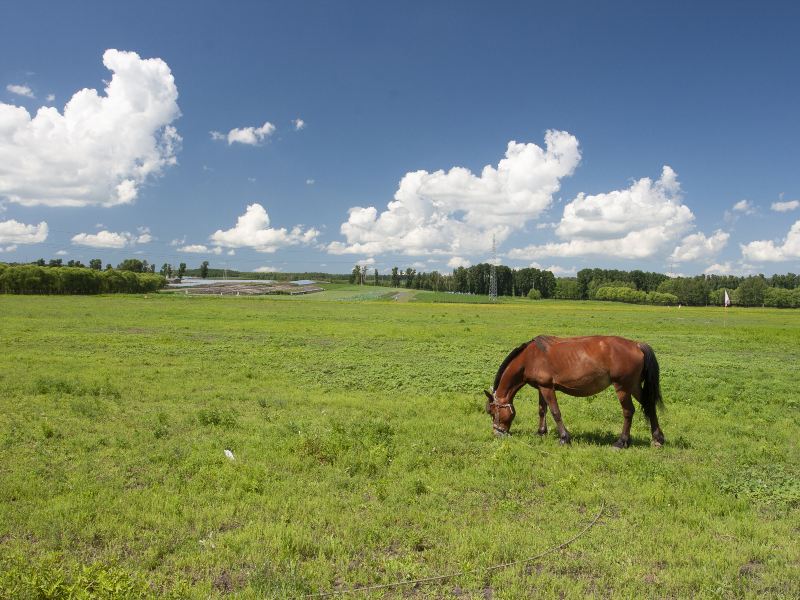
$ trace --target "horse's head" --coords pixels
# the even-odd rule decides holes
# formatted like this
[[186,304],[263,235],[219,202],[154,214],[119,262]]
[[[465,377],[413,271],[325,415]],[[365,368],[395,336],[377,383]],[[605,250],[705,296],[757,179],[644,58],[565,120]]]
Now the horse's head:
[[484,390],[485,395],[487,396],[486,411],[492,418],[492,427],[496,436],[503,436],[509,434],[511,425],[515,416],[515,410],[512,403],[499,402],[495,395],[494,389],[493,391]]

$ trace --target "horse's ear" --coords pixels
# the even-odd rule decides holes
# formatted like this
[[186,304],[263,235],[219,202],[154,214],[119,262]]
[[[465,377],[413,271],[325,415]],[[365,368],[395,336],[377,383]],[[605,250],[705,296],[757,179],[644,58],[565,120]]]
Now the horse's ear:
[[494,399],[493,394],[489,391],[485,389],[484,388],[484,392],[486,396],[490,401],[494,401]]

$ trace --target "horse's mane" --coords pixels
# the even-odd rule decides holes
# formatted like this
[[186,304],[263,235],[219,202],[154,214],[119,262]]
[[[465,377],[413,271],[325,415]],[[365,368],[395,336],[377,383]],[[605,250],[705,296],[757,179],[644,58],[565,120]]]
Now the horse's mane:
[[510,352],[501,364],[497,372],[494,382],[493,387],[493,391],[496,390],[499,385],[501,377],[508,364],[523,351],[524,351],[531,342],[531,340],[522,344]]

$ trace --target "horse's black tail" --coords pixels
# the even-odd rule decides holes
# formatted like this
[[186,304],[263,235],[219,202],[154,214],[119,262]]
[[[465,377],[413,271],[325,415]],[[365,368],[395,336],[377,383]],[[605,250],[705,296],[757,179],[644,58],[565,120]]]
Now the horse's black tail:
[[647,343],[638,343],[639,347],[642,351],[644,355],[644,363],[642,373],[642,378],[643,390],[641,404],[646,416],[650,421],[656,414],[656,406],[663,408],[663,401],[660,388],[660,368],[653,349]]

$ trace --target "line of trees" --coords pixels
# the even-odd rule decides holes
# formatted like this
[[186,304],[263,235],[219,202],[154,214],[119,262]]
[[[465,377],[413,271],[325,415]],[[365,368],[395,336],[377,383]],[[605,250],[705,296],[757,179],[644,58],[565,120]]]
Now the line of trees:
[[800,307],[800,276],[790,273],[783,275],[764,276],[702,275],[691,277],[669,277],[663,274],[645,272],[596,269],[585,269],[578,272],[572,283],[566,279],[557,281],[555,298],[563,298],[618,301],[639,303],[680,304],[692,306],[723,305],[726,290],[733,305],[744,306]]
[[[682,304],[692,306],[723,305],[725,290],[734,305],[745,306],[800,307],[800,276],[792,273],[774,275],[768,278],[763,276],[703,275],[692,277],[670,277],[661,273],[637,270],[629,271],[613,269],[583,269],[574,277],[556,278],[552,272],[533,268],[514,269],[501,265],[496,267],[498,296],[528,296],[532,289],[543,298],[615,301],[664,305]],[[375,268],[370,274],[367,267],[355,266],[350,277],[351,283],[464,293],[489,294],[491,265],[486,262],[469,267],[458,267],[450,274],[418,272],[411,268],[401,269],[393,267],[390,274],[380,275]]]
[[[350,282],[371,285],[380,285],[413,289],[484,295],[489,293],[491,277],[491,265],[487,262],[467,267],[458,267],[450,274],[443,274],[437,271],[427,272],[419,272],[412,268],[407,268],[403,271],[397,267],[393,267],[390,274],[380,275],[376,268],[370,273],[368,267],[354,266],[350,276]],[[557,281],[553,273],[549,271],[532,268],[513,269],[499,264],[496,269],[498,295],[526,297],[531,289],[537,289],[543,298],[554,298]]]
[[166,280],[163,276],[149,272],[139,272],[115,269],[100,270],[86,267],[57,267],[41,266],[37,264],[9,265],[0,263],[0,293],[15,294],[89,294],[112,293],[139,293],[154,292],[166,286]]

